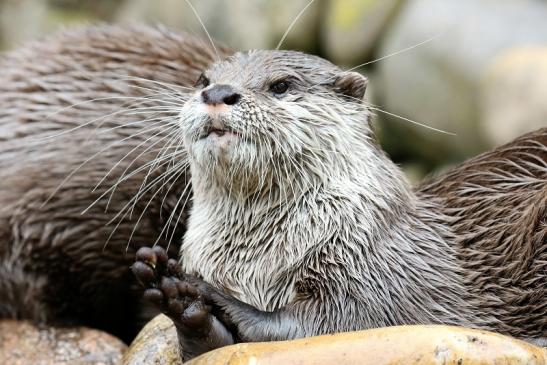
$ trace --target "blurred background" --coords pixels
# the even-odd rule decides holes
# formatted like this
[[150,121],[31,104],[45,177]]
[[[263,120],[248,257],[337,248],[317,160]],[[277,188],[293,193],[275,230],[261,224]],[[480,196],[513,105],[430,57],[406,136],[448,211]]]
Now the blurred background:
[[[412,179],[416,180],[426,174],[508,141],[524,133],[547,125],[547,0],[315,0],[300,17],[284,42],[282,48],[300,50],[320,55],[345,68],[367,64],[357,69],[370,78],[368,98],[375,108],[377,128],[383,145],[395,161],[400,162]],[[60,28],[76,24],[101,22],[162,24],[170,28],[205,35],[192,10],[184,0],[0,0],[0,50],[5,51],[31,39],[37,39]],[[235,49],[266,48],[275,47],[287,29],[310,0],[192,0],[193,4],[202,18],[212,37]],[[453,133],[447,134],[416,125],[412,121]]]

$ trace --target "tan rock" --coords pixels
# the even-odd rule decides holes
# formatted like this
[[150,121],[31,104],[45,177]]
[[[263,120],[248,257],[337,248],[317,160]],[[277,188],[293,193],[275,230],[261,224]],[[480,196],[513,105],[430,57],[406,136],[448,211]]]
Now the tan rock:
[[0,364],[19,365],[109,365],[118,364],[126,347],[121,341],[114,337],[101,331],[85,328],[38,328],[29,323],[9,320],[0,321]]
[[[417,137],[412,136],[411,147],[429,144],[428,155],[440,155],[442,150],[447,150],[446,158],[471,156],[493,147],[482,134],[479,93],[481,78],[493,60],[507,50],[531,44],[547,44],[547,2],[531,0],[414,0],[406,2],[384,36],[376,57],[390,55],[412,46],[416,47],[383,60],[375,64],[375,78],[370,81],[377,86],[377,99],[373,101],[387,111],[453,133],[457,136],[448,136],[404,122],[391,119],[381,124],[400,129],[402,135],[409,135],[408,130],[416,131]],[[429,38],[430,42],[417,46]]]
[[172,321],[163,315],[158,315],[147,324],[141,331],[125,354],[121,363],[123,365],[182,365],[181,357],[178,346],[178,341],[176,331]]
[[480,96],[481,126],[486,137],[493,145],[499,145],[508,142],[525,133],[547,126],[547,46],[530,46],[528,47],[519,47],[508,50],[496,57],[486,71],[480,86]]
[[248,344],[240,344],[219,349],[203,355],[189,362],[188,365],[272,365],[276,364],[291,365],[301,364],[334,365],[399,365],[414,364],[427,365],[431,364],[462,365],[496,364],[501,365],[547,365],[547,349],[542,349],[512,338],[489,332],[448,326],[400,326],[356,332],[322,336],[292,341]]
[[355,66],[367,59],[376,45],[387,24],[401,4],[402,0],[330,0],[325,12],[324,47],[329,58],[338,64]]
[[[213,38],[224,43],[234,49],[240,50],[275,47],[292,21],[306,5],[310,0],[275,1],[221,0],[193,0],[191,3]],[[202,35],[206,39],[204,31],[197,17],[185,0],[133,0],[126,3],[117,16],[118,21],[124,23],[142,22],[147,23],[160,23],[172,28],[191,32]],[[316,0],[317,4],[313,4],[306,10],[295,24],[284,43],[288,47],[295,47],[305,49],[317,38],[316,26],[319,21],[320,2]]]
[[3,47],[10,48],[30,39],[40,36],[47,27],[47,3],[39,0],[9,0],[0,2],[0,38]]

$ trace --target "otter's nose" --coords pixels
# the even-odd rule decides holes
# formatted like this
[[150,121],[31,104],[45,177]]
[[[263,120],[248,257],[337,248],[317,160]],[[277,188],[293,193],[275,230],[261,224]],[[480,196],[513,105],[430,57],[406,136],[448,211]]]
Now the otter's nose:
[[202,102],[206,104],[213,105],[221,104],[232,105],[236,104],[240,99],[241,95],[235,92],[230,85],[217,84],[219,85],[214,85],[210,88],[202,91],[201,96]]

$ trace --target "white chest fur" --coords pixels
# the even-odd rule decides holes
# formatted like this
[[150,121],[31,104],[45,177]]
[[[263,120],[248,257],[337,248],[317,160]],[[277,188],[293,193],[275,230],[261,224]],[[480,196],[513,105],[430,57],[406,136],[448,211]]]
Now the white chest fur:
[[285,222],[281,224],[267,224],[246,212],[211,211],[208,207],[195,204],[184,242],[181,248],[180,257],[182,268],[186,272],[198,275],[211,284],[222,289],[241,300],[263,310],[272,310],[288,303],[294,293],[296,263],[300,255],[287,251],[287,247],[291,246],[286,240],[291,226]]

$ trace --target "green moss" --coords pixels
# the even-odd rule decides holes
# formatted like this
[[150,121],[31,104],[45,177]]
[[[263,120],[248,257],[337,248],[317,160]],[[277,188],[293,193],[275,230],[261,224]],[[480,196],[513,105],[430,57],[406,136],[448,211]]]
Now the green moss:
[[333,22],[333,26],[345,29],[350,29],[361,20],[363,14],[370,11],[377,4],[377,0],[337,0],[332,3],[331,10],[333,14],[332,18]]
[[86,12],[82,11],[67,11],[59,9],[53,9],[48,12],[48,23],[53,24],[60,24],[60,23],[69,25],[76,23],[87,22],[97,20],[97,18],[90,14]]

